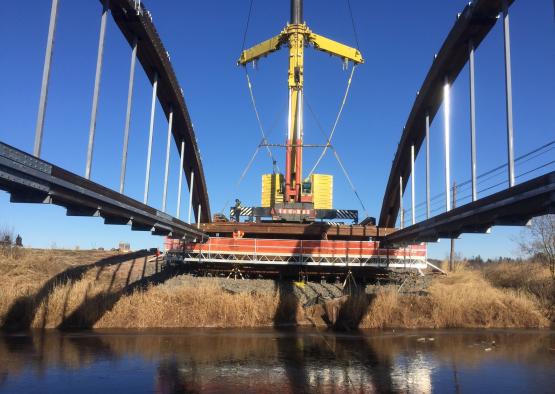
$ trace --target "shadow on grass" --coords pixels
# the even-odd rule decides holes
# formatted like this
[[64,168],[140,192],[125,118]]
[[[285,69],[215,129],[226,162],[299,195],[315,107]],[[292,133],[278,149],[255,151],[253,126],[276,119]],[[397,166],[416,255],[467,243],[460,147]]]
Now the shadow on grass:
[[166,268],[166,269],[127,285],[120,290],[115,292],[102,292],[92,297],[86,297],[82,304],[66,317],[62,321],[58,328],[63,330],[78,329],[89,329],[93,328],[94,324],[104,316],[104,314],[111,310],[118,301],[123,297],[131,294],[136,291],[146,290],[149,286],[162,284],[169,279],[183,272],[176,268]]
[[373,294],[367,294],[363,291],[358,291],[329,303],[332,305],[327,305],[324,309],[326,313],[324,319],[329,328],[338,331],[349,331],[358,330],[363,319],[367,313],[375,297]]
[[296,312],[299,304],[298,298],[295,296],[293,284],[290,280],[281,280],[276,282],[276,286],[279,293],[279,299],[273,321],[275,327],[279,329],[287,327],[290,328],[294,328],[297,324]]
[[[92,263],[69,268],[46,281],[42,287],[33,295],[19,297],[11,306],[6,314],[4,321],[0,329],[4,331],[19,331],[29,329],[42,302],[47,299],[52,292],[56,287],[81,280],[88,271],[95,268],[100,268],[95,279],[98,279],[102,270],[109,266],[118,265],[117,272],[122,263],[131,260],[152,255],[150,251],[143,250],[136,252],[108,257]],[[43,327],[44,329],[45,319],[43,319]],[[69,297],[68,293],[65,297]],[[115,278],[115,272],[113,279]]]

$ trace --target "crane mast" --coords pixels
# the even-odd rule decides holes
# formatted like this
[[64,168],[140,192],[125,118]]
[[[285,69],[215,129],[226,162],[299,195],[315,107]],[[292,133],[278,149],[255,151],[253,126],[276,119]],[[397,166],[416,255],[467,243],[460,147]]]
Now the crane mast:
[[[303,20],[303,0],[290,0],[291,11],[289,24],[276,36],[243,51],[238,61],[239,65],[245,66],[249,63],[254,62],[286,45],[289,47],[288,88],[288,123],[287,138],[285,146],[286,152],[286,160],[284,182],[280,181],[279,189],[276,193],[282,206],[300,207],[304,208],[306,204],[314,205],[312,185],[310,181],[306,182],[308,187],[303,188],[303,175],[302,171],[303,157],[303,94],[304,72],[304,48],[310,45],[319,50],[340,58],[346,62],[350,61],[357,65],[364,62],[362,56],[358,50],[314,33],[308,27]],[[270,208],[275,208],[276,203],[273,199]],[[330,200],[332,191],[330,181]]]
[[288,119],[288,131],[286,145],[286,166],[284,200],[287,202],[301,202],[302,168],[303,115],[303,83],[304,61],[304,40],[302,20],[302,10],[303,4],[302,0],[291,0],[291,16],[289,34],[289,60],[288,83],[289,92]]

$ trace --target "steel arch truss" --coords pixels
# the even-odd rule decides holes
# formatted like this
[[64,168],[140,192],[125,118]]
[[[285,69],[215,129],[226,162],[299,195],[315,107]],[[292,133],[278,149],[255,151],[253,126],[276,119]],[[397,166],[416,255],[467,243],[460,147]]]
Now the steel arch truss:
[[[503,7],[504,0],[476,0],[467,5],[459,16],[444,42],[431,67],[418,93],[404,128],[392,165],[383,200],[379,221],[379,227],[394,227],[400,208],[400,179],[402,179],[402,188],[405,189],[411,172],[411,148],[413,145],[417,156],[426,135],[425,124],[427,115],[431,123],[443,101],[443,90],[445,81],[454,82],[469,59],[468,45],[471,41],[476,49],[493,27]],[[507,5],[510,6],[514,0],[507,0]]]
[[201,217],[208,221],[211,217],[208,193],[200,154],[192,124],[182,91],[171,63],[169,55],[162,42],[153,23],[151,14],[142,3],[131,0],[110,0],[109,6],[113,18],[131,47],[137,39],[137,56],[149,80],[152,84],[157,73],[158,79],[157,97],[166,117],[173,111],[173,138],[180,153],[181,142],[185,142],[184,161],[183,169],[190,188],[191,172],[194,172],[195,183],[193,190],[192,207],[195,212],[194,216],[198,217],[198,206],[202,207]]

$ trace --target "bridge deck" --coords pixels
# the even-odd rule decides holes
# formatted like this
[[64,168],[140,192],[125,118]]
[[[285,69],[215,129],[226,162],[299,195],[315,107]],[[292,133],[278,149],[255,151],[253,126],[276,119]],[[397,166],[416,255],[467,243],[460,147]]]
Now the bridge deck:
[[169,235],[177,237],[185,236],[200,239],[207,237],[202,231],[167,214],[114,191],[12,147],[0,142],[0,188],[11,194],[11,202],[32,203],[50,203],[63,206],[67,209],[67,216],[98,216],[104,218],[105,224],[130,224],[133,230],[150,231],[157,235]]
[[555,171],[554,171],[518,185],[483,198],[395,232],[386,236],[385,241],[392,243],[423,242],[434,242],[441,238],[456,238],[463,233],[485,233],[494,225],[525,225],[532,217],[555,212]]

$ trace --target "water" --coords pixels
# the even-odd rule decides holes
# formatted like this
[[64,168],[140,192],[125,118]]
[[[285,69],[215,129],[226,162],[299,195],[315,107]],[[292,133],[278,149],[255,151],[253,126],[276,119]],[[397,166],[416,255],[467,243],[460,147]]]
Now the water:
[[370,331],[342,334],[310,330],[280,331],[270,329],[186,329],[188,330],[102,331],[67,333],[51,331],[20,335],[0,335],[0,392],[42,393],[46,392],[67,393],[152,392],[163,393],[230,393],[289,393],[300,392],[329,393],[358,392],[451,392],[486,393],[505,392],[555,393],[555,331],[501,330]]

